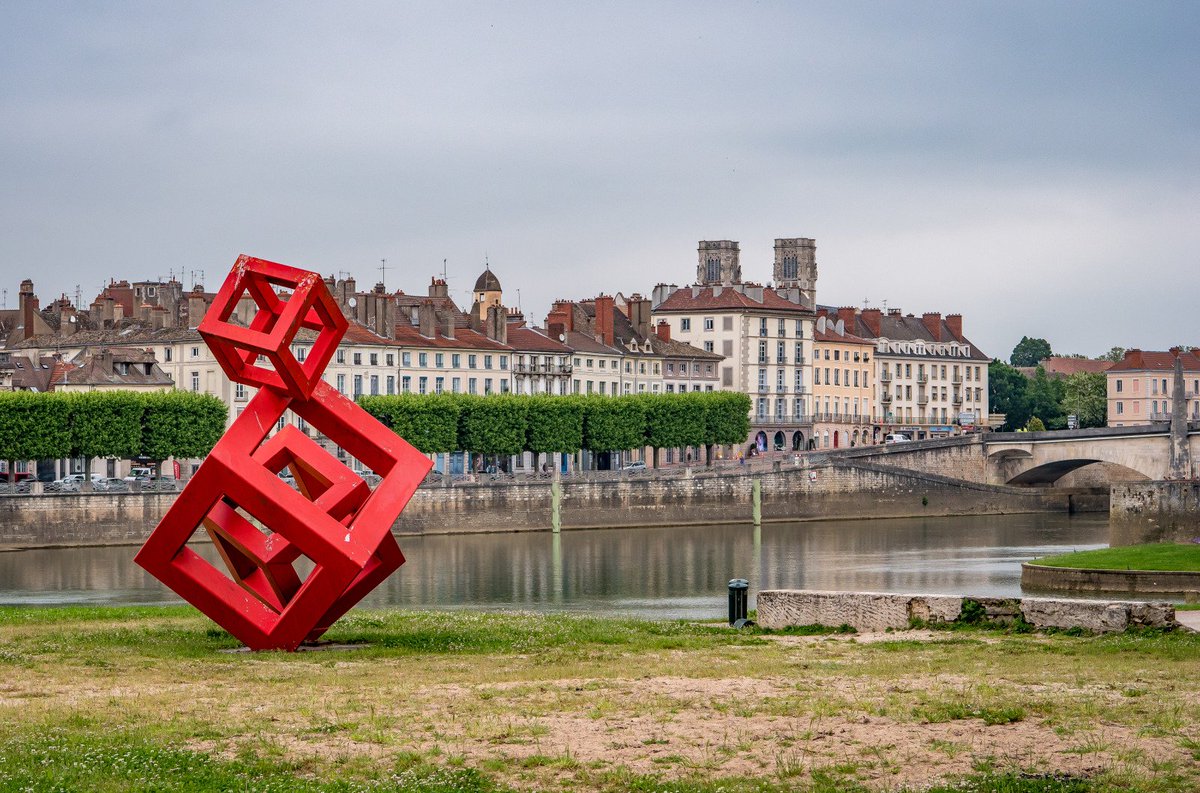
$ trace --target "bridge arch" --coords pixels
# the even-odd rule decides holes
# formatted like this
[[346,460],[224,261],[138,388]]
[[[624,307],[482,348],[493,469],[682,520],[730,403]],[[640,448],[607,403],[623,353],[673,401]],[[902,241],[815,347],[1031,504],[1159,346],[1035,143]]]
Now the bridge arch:
[[[1024,470],[1007,480],[1007,484],[1018,485],[1048,486],[1053,484],[1066,475],[1078,470],[1094,464],[1103,463],[1123,470],[1133,475],[1137,479],[1148,479],[1153,478],[1140,471],[1109,461],[1098,459],[1079,458],[1050,461]],[[1009,456],[1009,459],[1028,459],[1017,455]]]

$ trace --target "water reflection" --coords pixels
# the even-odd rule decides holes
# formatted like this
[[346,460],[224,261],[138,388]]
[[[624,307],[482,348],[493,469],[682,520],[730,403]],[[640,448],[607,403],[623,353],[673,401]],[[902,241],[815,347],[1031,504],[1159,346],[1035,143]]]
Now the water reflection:
[[[515,609],[616,613],[665,618],[711,618],[723,615],[727,580],[734,577],[750,578],[753,593],[760,588],[789,588],[892,591],[1010,596],[1019,595],[1019,562],[1050,553],[1103,546],[1107,537],[1107,516],[1059,514],[772,524],[762,526],[714,526],[513,534],[401,537],[407,563],[363,602],[373,607]],[[176,597],[132,563],[133,547],[32,550],[0,554],[0,604],[133,603],[178,602]]]

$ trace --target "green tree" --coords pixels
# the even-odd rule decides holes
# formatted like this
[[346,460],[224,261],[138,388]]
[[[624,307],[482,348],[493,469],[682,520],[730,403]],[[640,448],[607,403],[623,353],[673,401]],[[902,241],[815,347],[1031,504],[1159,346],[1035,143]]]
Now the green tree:
[[641,445],[644,441],[646,418],[643,403],[631,397],[615,397],[589,396],[584,398],[584,447],[594,452],[624,451]]
[[1069,376],[1063,381],[1064,391],[1062,405],[1063,413],[1077,415],[1080,428],[1105,426],[1107,422],[1107,376],[1102,372],[1080,372]]
[[1114,346],[1106,353],[1099,358],[1099,359],[1117,362],[1124,358],[1126,350],[1122,347]]
[[705,437],[704,441],[707,466],[712,464],[712,446],[717,445],[738,445],[744,442],[750,431],[749,412],[752,406],[749,396],[741,393],[728,391],[704,392]]
[[70,409],[71,455],[84,458],[86,480],[90,483],[93,457],[131,458],[137,455],[141,447],[142,419],[146,403],[141,394],[125,391],[75,393],[66,396]]
[[140,456],[154,462],[157,474],[161,475],[161,462],[169,458],[198,458],[208,454],[224,432],[228,415],[226,406],[216,396],[182,391],[166,391],[141,395],[144,402]]
[[69,404],[64,395],[26,392],[0,393],[0,458],[8,462],[8,482],[15,481],[15,462],[66,457],[70,453],[71,437],[69,422]]
[[527,417],[526,400],[514,395],[491,395],[487,396],[461,396],[462,406],[459,422],[459,448],[465,451],[483,454],[508,456],[520,453],[525,449],[527,429]]
[[1041,419],[1036,416],[1032,416],[1027,422],[1024,429],[1029,432],[1038,432],[1045,431],[1046,428]]
[[1031,415],[1027,393],[1030,380],[1013,367],[998,360],[993,360],[988,368],[989,404],[992,411],[1007,415],[1004,429],[1011,430],[1024,426]]
[[423,453],[436,454],[453,452],[460,449],[458,438],[459,422],[462,409],[462,400],[450,395],[428,395],[403,394],[390,396],[362,396],[358,401],[365,410],[390,428],[399,436]]
[[1041,419],[1048,429],[1063,429],[1066,423],[1062,404],[1065,393],[1065,386],[1063,380],[1049,377],[1042,366],[1038,366],[1035,376],[1028,383],[1026,391],[1030,413]]
[[525,448],[535,454],[535,466],[540,464],[540,454],[545,453],[574,453],[583,446],[584,400],[576,396],[535,395],[524,399],[527,413],[527,435]]
[[1033,338],[1024,335],[1014,348],[1010,360],[1011,365],[1028,367],[1035,366],[1052,355],[1051,346],[1047,340],[1040,338]]
[[653,448],[653,466],[658,467],[660,450],[666,448],[677,448],[703,445],[705,437],[705,408],[701,394],[669,394],[647,395],[636,397],[642,403],[645,414],[645,444]]

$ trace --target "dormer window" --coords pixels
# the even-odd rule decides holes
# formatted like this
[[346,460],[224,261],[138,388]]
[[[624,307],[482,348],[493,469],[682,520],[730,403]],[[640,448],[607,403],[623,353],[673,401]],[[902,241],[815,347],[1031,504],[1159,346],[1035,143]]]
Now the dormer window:
[[129,366],[127,362],[116,362],[114,365],[116,372],[121,375],[129,375]]

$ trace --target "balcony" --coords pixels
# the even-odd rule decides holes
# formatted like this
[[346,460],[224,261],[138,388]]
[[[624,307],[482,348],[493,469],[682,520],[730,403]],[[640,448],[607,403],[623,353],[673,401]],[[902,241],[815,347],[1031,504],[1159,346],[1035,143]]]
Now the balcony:
[[787,365],[787,360],[786,356],[777,357],[775,363],[778,365]]
[[928,374],[919,373],[916,379],[918,384],[924,384],[928,383]]
[[784,394],[788,393],[789,389],[787,385],[777,385],[775,390],[777,394],[778,393]]
[[764,356],[760,356],[757,361],[759,365],[767,365],[769,362],[768,358]]
[[764,383],[759,383],[757,387],[758,393],[762,394],[769,393],[769,386]]
[[959,386],[963,383],[961,375],[953,375],[951,382],[952,382],[952,385]]
[[928,404],[929,400],[929,395],[925,393],[918,393],[916,401],[921,405]]
[[885,391],[881,393],[881,401],[884,403],[888,403],[892,402],[892,395],[890,391]]
[[793,390],[795,394],[806,394],[810,392],[808,386],[802,385],[796,385]]
[[884,371],[880,377],[880,381],[884,383],[890,383],[892,380],[892,376],[890,372]]
[[807,364],[807,359],[803,356],[796,356],[794,361],[795,365],[799,366],[803,366]]
[[961,405],[963,401],[962,395],[956,392],[952,396],[952,403],[955,405]]

